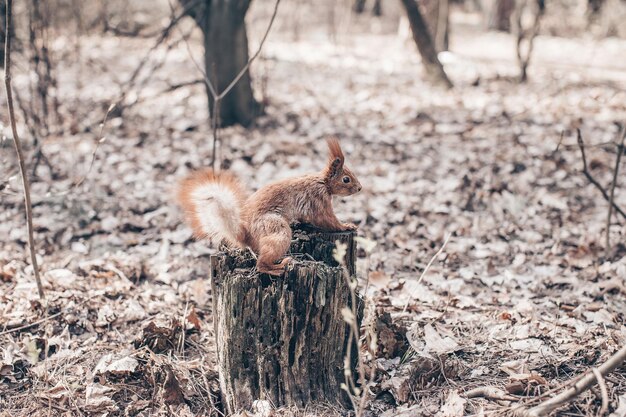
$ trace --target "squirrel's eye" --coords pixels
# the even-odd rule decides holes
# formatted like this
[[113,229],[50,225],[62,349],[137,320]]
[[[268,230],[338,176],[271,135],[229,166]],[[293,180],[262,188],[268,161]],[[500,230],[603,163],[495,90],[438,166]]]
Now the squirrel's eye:
[[345,183],[350,183],[351,179],[350,181],[350,177],[346,176],[344,176],[342,180],[344,184]]

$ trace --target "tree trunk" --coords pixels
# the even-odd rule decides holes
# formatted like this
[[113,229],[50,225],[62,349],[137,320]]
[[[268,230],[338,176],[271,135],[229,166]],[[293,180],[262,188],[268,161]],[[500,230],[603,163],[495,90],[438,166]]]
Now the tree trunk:
[[515,0],[495,0],[490,12],[488,22],[488,29],[491,30],[510,32],[511,30],[511,19],[513,12],[515,9]]
[[[542,0],[536,0],[530,3],[528,0],[522,0],[516,9],[515,18],[517,36],[516,51],[520,71],[519,82],[524,84],[527,80],[527,70],[532,56],[535,39],[539,32],[541,19],[545,11],[545,2]],[[530,28],[523,28],[523,17],[526,7],[529,6],[534,9],[534,20]]]
[[353,7],[354,12],[358,14],[360,14],[364,12],[366,3],[366,0],[355,0]]
[[[345,260],[349,271],[353,274],[356,251],[352,232],[330,233],[308,233],[295,231],[291,254],[303,254],[302,259],[292,263],[281,277],[274,277],[254,271],[255,261],[248,251],[230,250],[211,258],[212,271],[213,313],[218,354],[218,367],[221,391],[227,413],[233,413],[250,408],[254,400],[266,400],[274,406],[307,406],[317,403],[348,405],[346,395],[340,386],[344,381],[344,360],[350,329],[343,319],[341,310],[350,305],[351,293],[341,269],[332,256],[335,239],[349,244]],[[356,347],[352,345],[352,359],[356,358]]]
[[372,14],[379,17],[383,15],[382,6],[382,0],[375,0],[372,9]]
[[[353,7],[353,11],[358,14],[362,14],[365,10],[366,0],[355,0]],[[374,0],[372,8],[372,15],[379,17],[382,16],[382,9],[381,0]]]
[[419,0],[418,3],[420,11],[428,29],[436,51],[439,52],[448,50],[449,35],[448,33],[449,7],[448,0]]
[[[245,16],[249,6],[250,0],[180,0],[181,4],[189,8],[188,14],[192,16],[204,34],[205,64],[205,72],[219,95],[232,82],[248,62],[248,42],[245,21]],[[219,115],[219,126],[226,126],[237,124],[248,126],[253,122],[260,110],[259,105],[254,98],[251,85],[249,70],[220,102]],[[206,86],[209,105],[209,112],[213,118],[214,98],[208,86]]]
[[0,0],[0,67],[4,67],[4,54],[5,50],[6,30],[6,0]]
[[449,51],[449,17],[450,9],[449,0],[440,0],[438,8],[437,25],[437,30],[434,37],[435,39],[435,47],[438,52],[445,51]]
[[605,1],[606,0],[588,0],[587,3],[587,12],[590,17],[596,17],[600,12]]
[[426,23],[421,14],[418,5],[415,0],[401,0],[406,12],[415,42],[422,58],[422,62],[428,79],[432,83],[444,86],[451,89],[452,84],[446,74],[441,63],[438,59],[436,50],[434,46],[433,41]]

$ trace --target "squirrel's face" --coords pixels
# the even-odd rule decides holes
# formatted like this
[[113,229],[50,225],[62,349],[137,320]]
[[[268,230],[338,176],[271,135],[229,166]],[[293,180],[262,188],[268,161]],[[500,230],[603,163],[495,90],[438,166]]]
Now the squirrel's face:
[[344,156],[337,139],[333,137],[327,139],[327,143],[329,148],[329,160],[328,165],[323,172],[324,177],[330,193],[334,195],[346,196],[354,194],[360,191],[362,187],[360,183],[350,169],[344,166]]
[[332,195],[348,196],[359,192],[362,188],[361,184],[351,170],[344,166],[341,171],[337,175],[332,177],[330,181],[330,190]]

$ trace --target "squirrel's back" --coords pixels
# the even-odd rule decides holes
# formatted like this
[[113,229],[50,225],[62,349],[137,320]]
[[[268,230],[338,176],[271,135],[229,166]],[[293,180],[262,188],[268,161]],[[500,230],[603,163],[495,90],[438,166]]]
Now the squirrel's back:
[[260,189],[247,199],[244,217],[250,222],[254,222],[256,218],[267,213],[273,213],[278,214],[290,224],[297,222],[310,222],[310,218],[320,212],[319,206],[327,204],[330,196],[321,178],[317,174],[278,181]]

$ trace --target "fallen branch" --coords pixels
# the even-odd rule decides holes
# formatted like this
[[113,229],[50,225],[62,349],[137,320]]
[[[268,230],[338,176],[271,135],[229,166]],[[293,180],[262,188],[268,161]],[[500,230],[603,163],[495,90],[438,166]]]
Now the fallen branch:
[[465,392],[465,397],[469,399],[479,397],[488,399],[493,400],[518,401],[520,398],[507,393],[501,389],[495,387],[487,386],[478,387]]
[[[54,314],[50,315],[38,320],[28,324],[16,327],[10,329],[6,329],[0,332],[0,336],[2,336],[13,333],[22,331],[33,327],[48,321],[68,312],[62,309],[62,310]],[[93,295],[89,297],[77,303],[76,303],[75,307],[80,306],[94,299],[97,295]]]
[[[583,374],[582,377],[574,377],[580,379],[571,387],[552,398],[532,408],[528,409],[524,408],[515,410],[514,414],[519,417],[536,417],[545,416],[560,407],[570,402],[597,383],[601,383],[601,391],[603,390],[602,385],[606,376],[626,361],[626,346],[624,346],[612,356],[602,365],[596,369],[592,369]],[[603,403],[608,400],[608,393],[605,398],[606,389],[606,385],[602,394],[603,398]],[[564,384],[569,384],[569,380]]]
[[[588,169],[586,158],[585,149],[584,151],[585,146],[582,137],[580,129],[577,129],[577,137],[578,145],[580,149],[582,157],[583,167],[583,173],[587,178],[602,194],[604,198],[607,202],[611,202],[611,199],[609,195],[606,191],[591,174]],[[626,214],[613,200],[612,205],[617,212],[626,220]]]
[[600,388],[601,394],[602,403],[601,408],[598,415],[603,417],[608,409],[608,405],[609,401],[608,392],[604,378],[601,374],[597,368],[590,368],[594,375]]
[[[45,299],[45,294],[42,285],[37,262],[32,219],[32,206],[30,194],[30,187],[20,140],[18,134],[16,124],[12,92],[11,79],[11,36],[5,36],[5,58],[4,62],[5,74],[5,83],[10,123],[15,147],[18,158],[21,177],[23,186],[28,234],[28,242],[32,266],[40,299]],[[6,0],[6,33],[10,34],[12,19],[12,0]]]

